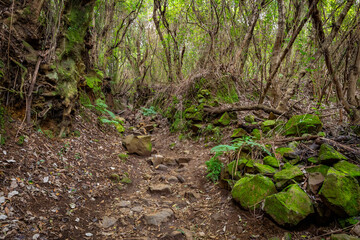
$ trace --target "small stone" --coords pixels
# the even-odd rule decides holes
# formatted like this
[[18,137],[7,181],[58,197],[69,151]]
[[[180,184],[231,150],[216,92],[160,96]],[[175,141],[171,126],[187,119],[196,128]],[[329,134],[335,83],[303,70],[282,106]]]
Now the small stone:
[[164,209],[160,211],[155,213],[149,214],[144,215],[144,217],[146,224],[158,226],[162,224],[160,223],[168,222],[170,218],[174,215],[173,211],[170,209]]
[[33,240],[37,240],[40,236],[40,234],[36,233],[38,234],[34,234],[32,238]]
[[116,204],[118,206],[123,208],[124,207],[129,207],[131,205],[131,201],[120,201],[120,202]]
[[7,216],[2,214],[1,216],[0,214],[0,220],[6,220],[8,217]]
[[141,206],[136,206],[132,208],[131,207],[131,211],[138,213],[143,211],[143,207]]
[[49,179],[48,175],[47,177],[44,177],[43,180],[44,183],[48,183]]
[[8,194],[8,198],[12,198],[14,196],[19,194],[19,192],[17,191],[13,191]]
[[190,202],[194,202],[198,200],[200,197],[201,196],[197,193],[191,192],[185,192],[184,197],[190,201]]
[[155,168],[156,170],[165,171],[169,170],[168,169],[168,167],[162,164],[160,164],[156,167]]
[[180,183],[184,183],[185,181],[185,179],[180,175],[178,175],[176,176]]
[[16,179],[14,179],[11,181],[10,188],[10,189],[14,189],[18,187],[18,185]]
[[179,169],[186,168],[188,165],[188,163],[180,163],[179,165]]
[[2,196],[0,198],[0,204],[4,203],[5,202],[5,198],[6,197]]
[[308,184],[309,184],[308,186],[311,192],[315,194],[316,194],[323,183],[325,179],[323,175],[319,172],[309,173]]
[[171,189],[170,185],[164,184],[153,184],[155,185],[150,185],[149,189],[151,193],[158,193],[163,195],[167,194],[171,194]]
[[353,231],[356,235],[360,237],[360,226],[358,223],[353,229]]
[[176,166],[178,165],[177,161],[173,158],[165,158],[163,162],[164,165],[171,166]]
[[346,234],[334,234],[330,236],[330,240],[360,240],[358,239],[360,238],[356,237]]
[[116,223],[118,219],[114,217],[109,217],[105,216],[100,224],[100,227],[104,228],[108,228],[112,226]]
[[90,237],[94,235],[91,233],[85,233],[85,236]]
[[160,164],[162,164],[164,160],[164,157],[161,155],[154,155],[153,157],[149,158],[151,162],[153,165],[154,166],[156,167],[157,166]]
[[179,164],[184,163],[188,163],[193,159],[189,157],[181,157],[177,159],[177,161]]
[[178,183],[179,181],[177,177],[173,176],[172,176],[168,178],[168,182],[171,183]]

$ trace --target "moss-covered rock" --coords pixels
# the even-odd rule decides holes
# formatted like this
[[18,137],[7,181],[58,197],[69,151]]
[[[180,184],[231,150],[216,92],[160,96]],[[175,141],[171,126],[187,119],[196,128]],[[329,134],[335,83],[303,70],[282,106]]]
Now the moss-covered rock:
[[247,133],[243,128],[239,128],[234,130],[232,135],[231,138],[239,138],[247,135]]
[[337,151],[332,147],[329,145],[324,143],[324,144],[321,145],[319,152],[319,160],[321,164],[324,164],[331,165],[339,161],[343,160],[347,160],[347,158],[343,155]]
[[193,105],[191,106],[185,110],[185,118],[189,120],[192,120],[196,122],[200,122],[203,121],[203,105],[200,105],[198,106]]
[[256,171],[261,174],[268,174],[270,175],[275,174],[276,170],[272,167],[267,165],[264,165],[259,163],[255,163],[254,166]]
[[253,129],[252,133],[251,134],[253,137],[254,135],[255,140],[260,140],[261,138],[261,133],[259,129]]
[[124,140],[124,144],[126,148],[129,153],[135,153],[141,156],[147,156],[151,155],[152,147],[151,138],[152,137],[147,135],[141,136],[128,135]]
[[337,163],[333,166],[336,170],[337,170],[345,173],[353,177],[358,178],[360,177],[360,167],[354,164],[350,163],[347,161],[341,161]]
[[255,175],[253,176],[246,176],[241,179],[237,182],[232,190],[232,196],[235,201],[239,202],[242,207],[246,209],[252,209],[260,207],[260,202],[266,197],[271,195],[277,192],[274,184],[270,178],[260,175]]
[[275,150],[275,153],[279,154],[283,157],[287,159],[296,159],[298,156],[293,148],[287,147],[280,147]]
[[219,124],[223,126],[226,126],[230,124],[231,120],[231,119],[228,113],[226,111],[217,122]]
[[277,183],[278,182],[286,180],[294,180],[298,182],[302,181],[304,177],[304,175],[302,171],[297,167],[295,166],[293,166],[286,169],[284,169],[278,172],[274,175],[274,179]]
[[303,134],[315,134],[321,130],[323,125],[321,121],[318,116],[309,114],[304,114],[306,115],[296,115],[289,119],[285,126],[285,131],[284,135],[287,136],[292,135],[296,136],[300,136]]
[[314,166],[306,169],[307,172],[309,173],[313,173],[317,172],[321,173],[324,177],[326,176],[328,171],[330,167],[325,165],[316,165],[318,166]]
[[274,157],[270,156],[266,156],[263,160],[264,164],[268,165],[272,167],[279,168],[280,164],[280,161]]
[[267,120],[263,122],[262,121],[261,128],[264,133],[270,132],[269,131],[274,128],[275,128],[276,124],[276,121],[274,120]]
[[238,168],[234,169],[236,164],[236,161],[233,161],[229,163],[226,168],[227,171],[233,179],[237,180],[241,178],[241,173],[242,172],[238,171]]
[[319,161],[320,160],[316,157],[311,157],[307,159],[308,162],[317,164]]
[[314,212],[311,200],[308,196],[297,184],[293,184],[288,187],[284,191],[270,196],[265,199],[264,209],[266,213],[270,215],[274,221],[283,226],[296,226],[299,222],[303,220],[310,214]]
[[345,217],[346,216],[355,216],[360,214],[360,189],[359,182],[354,178],[333,168],[330,168],[321,189],[319,193],[322,199],[327,206],[334,212],[339,216]]
[[255,122],[255,116],[253,115],[247,115],[247,117],[246,115],[244,119],[245,121],[246,122],[251,123]]

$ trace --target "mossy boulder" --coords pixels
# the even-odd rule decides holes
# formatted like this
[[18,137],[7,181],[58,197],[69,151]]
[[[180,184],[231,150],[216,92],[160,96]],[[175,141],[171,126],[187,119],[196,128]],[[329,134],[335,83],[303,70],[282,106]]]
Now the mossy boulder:
[[130,135],[126,137],[123,142],[127,150],[130,154],[133,153],[135,153],[141,156],[150,156],[151,154],[152,149],[151,136],[146,135],[140,136],[138,136]]
[[303,173],[298,167],[294,166],[291,166],[278,172],[274,174],[274,179],[278,188],[282,188],[289,184],[291,182],[300,182],[304,179],[304,175]]
[[274,157],[270,156],[266,156],[263,160],[264,164],[267,165],[271,166],[272,167],[279,168],[280,164],[280,161]]
[[201,105],[197,106],[193,105],[191,106],[185,110],[185,118],[189,120],[192,120],[196,122],[200,122],[203,121],[203,106]]
[[265,165],[259,163],[255,163],[254,166],[256,171],[261,174],[266,175],[264,174],[268,175],[272,175],[275,174],[276,170],[272,167],[271,166]]
[[253,115],[248,115],[246,116],[245,116],[244,120],[246,121],[244,122],[251,123],[255,122],[255,116]]
[[216,123],[219,125],[226,126],[230,124],[231,120],[230,115],[226,112],[219,118],[221,119],[218,119]]
[[316,165],[318,166],[314,166],[306,169],[307,172],[309,173],[313,173],[317,172],[321,173],[324,177],[326,176],[328,171],[330,167],[325,165]]
[[261,134],[260,130],[255,128],[255,130],[254,128],[251,134],[253,137],[254,135],[255,140],[260,140],[261,138]]
[[319,161],[318,157],[311,157],[306,160],[311,163],[317,164]]
[[243,128],[239,128],[234,130],[232,135],[231,138],[239,138],[247,135],[247,133]]
[[350,216],[355,216],[360,214],[360,189],[359,182],[354,178],[333,168],[330,168],[321,189],[319,193],[323,201],[333,212],[339,216],[343,217]]
[[274,184],[270,178],[260,175],[255,175],[253,176],[246,176],[237,181],[232,190],[232,196],[235,201],[239,202],[241,206],[245,209],[252,209],[260,207],[260,202],[266,197],[276,193],[277,191]]
[[267,120],[263,122],[262,121],[261,128],[264,133],[266,133],[268,132],[276,126],[276,121],[274,120]]
[[273,220],[282,226],[296,226],[299,222],[303,220],[309,215],[314,212],[314,209],[311,200],[308,196],[296,183],[287,187],[284,191],[270,196],[265,199],[264,208],[265,212],[270,215]]
[[294,149],[289,147],[280,147],[275,150],[275,153],[279,154],[283,157],[287,159],[294,159],[298,157]]
[[347,160],[347,158],[343,155],[337,151],[332,147],[329,145],[324,143],[324,144],[321,145],[319,152],[319,161],[322,165],[323,164],[331,165],[339,161],[343,160]]
[[337,163],[333,166],[336,170],[343,172],[353,177],[358,178],[360,177],[360,167],[356,165],[343,160]]
[[300,136],[303,134],[315,134],[319,132],[322,128],[323,125],[321,121],[318,116],[309,114],[304,114],[306,115],[296,115],[290,118],[288,122],[287,123],[286,122],[284,135],[287,136]]

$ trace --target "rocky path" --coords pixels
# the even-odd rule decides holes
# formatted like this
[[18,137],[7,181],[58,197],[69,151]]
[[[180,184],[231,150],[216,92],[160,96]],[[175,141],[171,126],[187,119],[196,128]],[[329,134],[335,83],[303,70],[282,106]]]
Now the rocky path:
[[[268,239],[272,237],[284,237],[288,231],[279,227],[261,213],[255,213],[241,210],[233,201],[228,191],[207,180],[205,163],[210,157],[210,147],[205,147],[201,141],[179,140],[178,135],[169,133],[166,125],[160,123],[151,135],[153,149],[151,157],[132,155],[124,157],[125,150],[122,146],[122,138],[111,129],[97,126],[78,117],[75,128],[81,133],[68,139],[50,139],[45,134],[31,130],[24,130],[18,134],[26,137],[23,144],[17,144],[18,139],[12,137],[0,150],[1,159],[0,170],[1,189],[0,194],[0,239],[160,239]],[[321,228],[307,225],[291,231],[292,239],[308,239],[329,232],[329,228]],[[20,122],[15,122],[9,132],[14,136],[19,128]]]

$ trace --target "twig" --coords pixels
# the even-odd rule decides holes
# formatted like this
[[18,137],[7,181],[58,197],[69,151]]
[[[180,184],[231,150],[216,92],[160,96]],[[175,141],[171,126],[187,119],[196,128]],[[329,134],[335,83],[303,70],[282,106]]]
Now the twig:
[[26,121],[29,126],[31,123],[31,109],[32,99],[32,95],[34,88],[35,82],[36,84],[36,80],[38,73],[38,72],[42,57],[40,56],[39,55],[38,59],[34,72],[30,87],[27,94],[26,101]]

